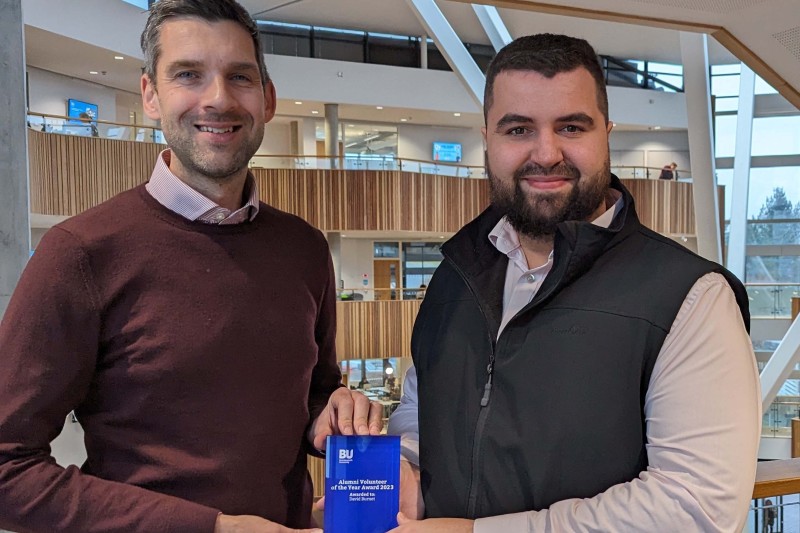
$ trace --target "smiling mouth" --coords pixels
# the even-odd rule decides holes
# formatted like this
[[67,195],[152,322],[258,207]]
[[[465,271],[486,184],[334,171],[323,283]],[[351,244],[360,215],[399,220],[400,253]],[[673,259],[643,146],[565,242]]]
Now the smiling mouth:
[[530,183],[552,183],[568,181],[572,181],[574,179],[569,176],[527,176],[521,178],[522,181],[526,181]]
[[202,132],[206,132],[218,134],[230,133],[241,129],[241,126],[231,126],[223,128],[217,128],[206,126],[195,126],[198,130]]

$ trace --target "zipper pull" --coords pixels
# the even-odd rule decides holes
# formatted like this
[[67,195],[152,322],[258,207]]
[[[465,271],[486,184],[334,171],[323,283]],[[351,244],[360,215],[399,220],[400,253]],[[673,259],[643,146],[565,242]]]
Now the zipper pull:
[[480,403],[481,407],[486,407],[488,404],[490,396],[492,384],[493,374],[493,364],[489,363],[487,366],[488,379],[486,384],[483,396]]

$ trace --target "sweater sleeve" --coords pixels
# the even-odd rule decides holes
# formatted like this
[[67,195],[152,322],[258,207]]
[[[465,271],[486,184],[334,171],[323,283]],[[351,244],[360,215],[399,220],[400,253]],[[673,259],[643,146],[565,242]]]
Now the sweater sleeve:
[[315,339],[318,349],[318,359],[312,373],[309,395],[309,420],[314,421],[326,406],[330,396],[341,384],[341,373],[337,363],[335,343],[336,329],[336,299],[334,273],[330,254],[326,245],[324,249],[326,266],[326,282],[321,298],[315,328]]
[[75,466],[61,468],[51,455],[50,443],[60,432],[67,413],[81,405],[88,395],[99,353],[99,338],[102,325],[99,293],[92,277],[89,258],[74,236],[58,227],[46,234],[22,275],[0,326],[0,452],[0,527],[16,531],[147,532],[213,531],[218,511],[192,502],[88,475]]

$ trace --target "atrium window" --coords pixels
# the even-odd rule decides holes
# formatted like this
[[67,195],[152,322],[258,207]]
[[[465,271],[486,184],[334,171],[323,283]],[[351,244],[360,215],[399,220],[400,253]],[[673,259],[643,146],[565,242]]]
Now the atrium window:
[[[440,249],[441,242],[407,242],[403,244],[403,287],[410,288],[417,288],[424,284],[429,285],[432,275],[443,259]],[[417,297],[417,290],[411,291],[405,291],[404,299],[413,299]]]
[[796,116],[780,116],[755,118],[753,124],[752,156],[793,155],[800,154],[800,115]]

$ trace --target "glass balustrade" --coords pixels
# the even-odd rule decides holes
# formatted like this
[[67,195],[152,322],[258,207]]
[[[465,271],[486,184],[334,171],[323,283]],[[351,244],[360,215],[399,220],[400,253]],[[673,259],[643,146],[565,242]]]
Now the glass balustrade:
[[755,318],[789,318],[791,315],[791,302],[792,298],[800,296],[800,284],[782,283],[746,283],[746,288],[749,300],[749,304],[751,316]]
[[743,531],[749,533],[800,533],[800,495],[795,494],[780,496],[774,496],[766,498],[755,499],[751,501],[750,509],[745,527]]

